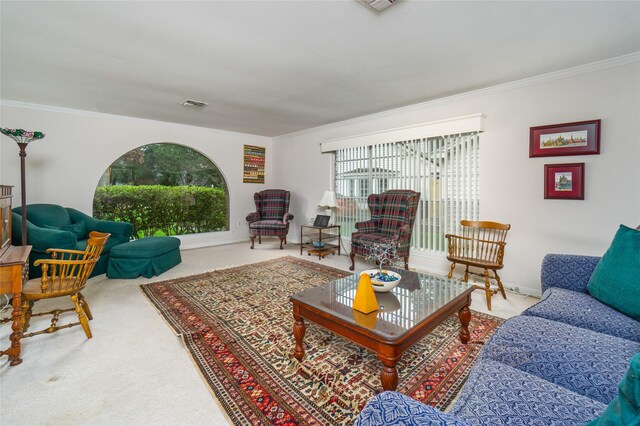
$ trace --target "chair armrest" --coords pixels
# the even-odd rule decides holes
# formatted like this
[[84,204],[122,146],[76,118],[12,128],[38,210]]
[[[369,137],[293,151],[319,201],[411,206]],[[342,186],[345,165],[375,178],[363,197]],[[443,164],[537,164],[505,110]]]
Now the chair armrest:
[[250,223],[252,223],[260,220],[260,214],[257,212],[252,212],[246,216],[246,221]]
[[600,258],[601,257],[577,255],[549,254],[543,258],[541,269],[541,287],[543,294],[549,287],[554,287],[566,289],[584,293],[587,293],[587,284]]
[[[70,249],[75,249],[77,242],[76,235],[71,232],[53,229],[39,227],[27,220],[27,244],[32,246],[32,252],[45,253],[47,249],[51,248]],[[12,213],[12,239],[15,244],[20,245],[22,240],[22,219],[20,215],[16,213]]]
[[409,426],[428,425],[469,426],[468,424],[430,406],[421,403],[405,395],[395,392],[382,392],[370,400],[365,406],[355,421],[354,426],[403,425]]
[[45,265],[43,264],[50,265],[80,265],[97,261],[97,259],[77,259],[73,260],[63,259],[38,259],[34,262],[34,266]]
[[82,255],[85,254],[85,251],[77,250],[65,249],[51,248],[50,248],[46,250],[47,255],[48,254],[59,253],[74,254],[78,254]]
[[78,222],[84,220],[86,228],[87,234],[91,231],[97,231],[111,234],[110,238],[115,239],[120,243],[125,243],[130,241],[133,230],[133,224],[126,222],[120,222],[97,219],[84,213],[72,208],[66,208],[73,222]]
[[397,235],[400,237],[404,237],[411,234],[411,227],[407,224],[405,224],[397,229]]
[[294,219],[294,217],[292,213],[286,212],[283,217],[283,222],[286,223]]
[[373,220],[366,220],[368,221],[357,222],[356,221],[355,226],[358,231],[356,232],[365,233],[369,233],[374,232],[377,230],[377,226]]

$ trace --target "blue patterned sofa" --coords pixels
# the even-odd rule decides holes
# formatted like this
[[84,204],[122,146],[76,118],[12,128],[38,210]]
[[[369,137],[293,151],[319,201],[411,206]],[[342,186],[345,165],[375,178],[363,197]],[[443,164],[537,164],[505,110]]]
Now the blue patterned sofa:
[[447,414],[396,392],[385,392],[376,396],[364,407],[355,424],[359,426],[380,425],[555,425],[583,425],[602,414],[607,406],[617,395],[618,387],[634,355],[640,351],[640,323],[591,297],[587,291],[587,284],[600,257],[549,254],[544,258],[541,273],[543,295],[541,301],[518,316],[507,320],[484,347],[458,399]]

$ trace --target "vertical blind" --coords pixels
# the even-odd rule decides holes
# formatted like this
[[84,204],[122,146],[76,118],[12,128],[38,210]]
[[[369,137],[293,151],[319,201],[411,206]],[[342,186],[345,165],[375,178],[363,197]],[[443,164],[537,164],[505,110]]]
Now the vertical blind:
[[479,132],[467,133],[341,149],[335,150],[335,188],[338,204],[336,219],[344,236],[350,236],[355,230],[355,222],[367,220],[371,217],[366,200],[369,194],[383,192],[390,189],[411,189],[421,193],[420,201],[412,236],[412,248],[441,253],[446,251],[445,233],[457,233],[461,219],[477,220],[479,215]]

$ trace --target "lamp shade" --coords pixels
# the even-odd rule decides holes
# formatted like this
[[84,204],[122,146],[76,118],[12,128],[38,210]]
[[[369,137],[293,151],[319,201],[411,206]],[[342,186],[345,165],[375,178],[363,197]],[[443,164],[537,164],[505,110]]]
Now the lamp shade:
[[325,190],[321,199],[318,203],[319,208],[320,207],[329,208],[337,207],[336,197],[334,191],[327,190],[326,192]]

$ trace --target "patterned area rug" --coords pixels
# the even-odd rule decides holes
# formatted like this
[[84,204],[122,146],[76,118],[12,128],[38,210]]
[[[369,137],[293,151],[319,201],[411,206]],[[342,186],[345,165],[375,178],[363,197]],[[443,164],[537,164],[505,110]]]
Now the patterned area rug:
[[[380,378],[381,364],[375,354],[308,322],[305,338],[306,357],[301,364],[292,355],[294,346],[292,309],[288,297],[293,293],[349,275],[347,272],[292,257],[283,258],[140,286],[142,290],[184,342],[198,368],[231,422],[236,425],[350,424],[369,399],[381,390]],[[485,341],[503,321],[498,318],[473,311],[470,327],[471,343],[463,346],[458,339],[459,325],[458,318],[454,315],[406,352],[398,364],[399,380],[398,391],[438,408],[445,408],[456,396]]]

